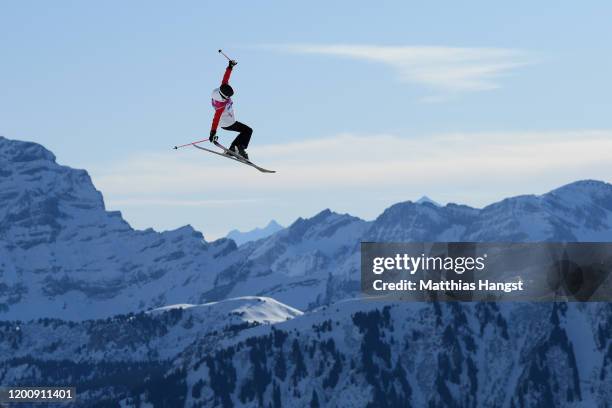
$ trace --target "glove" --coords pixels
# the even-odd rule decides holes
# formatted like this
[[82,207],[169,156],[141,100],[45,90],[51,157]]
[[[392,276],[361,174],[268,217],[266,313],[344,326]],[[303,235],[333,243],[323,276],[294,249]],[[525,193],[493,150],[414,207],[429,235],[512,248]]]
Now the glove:
[[216,134],[216,130],[211,130],[210,132],[209,141],[213,143],[217,142],[218,138],[218,136]]
[[231,70],[236,64],[237,66],[237,61],[234,60],[230,60],[228,64],[228,66]]

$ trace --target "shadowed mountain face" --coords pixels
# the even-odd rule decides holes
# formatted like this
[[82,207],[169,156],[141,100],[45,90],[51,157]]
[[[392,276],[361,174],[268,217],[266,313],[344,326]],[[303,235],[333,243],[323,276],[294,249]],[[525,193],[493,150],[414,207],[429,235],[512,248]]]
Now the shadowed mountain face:
[[249,295],[270,296],[295,307],[306,310],[355,295],[359,286],[359,244],[361,240],[380,241],[609,241],[612,237],[612,185],[603,182],[581,181],[559,188],[541,196],[522,196],[509,198],[481,209],[452,204],[441,207],[426,201],[420,204],[409,202],[394,204],[372,222],[326,210],[311,218],[301,219],[268,237],[237,247],[233,240],[221,239],[208,244],[201,234],[189,226],[163,233],[133,230],[118,212],[106,212],[102,196],[94,187],[87,173],[56,164],[54,155],[40,145],[0,138],[0,259],[0,318],[59,317],[73,319],[94,318],[144,310],[172,303],[199,303]]
[[0,378],[5,385],[76,385],[79,395],[75,406],[268,407],[302,406],[439,407],[551,407],[606,406],[612,398],[612,308],[610,304],[450,303],[387,303],[352,300],[359,288],[359,241],[610,241],[612,237],[612,185],[595,181],[578,181],[540,196],[513,197],[480,209],[454,204],[439,206],[427,200],[394,204],[372,222],[326,210],[310,218],[299,220],[267,237],[239,246],[227,238],[208,243],[189,226],[163,233],[133,230],[117,212],[109,212],[86,172],[58,165],[53,154],[37,144],[0,139]]

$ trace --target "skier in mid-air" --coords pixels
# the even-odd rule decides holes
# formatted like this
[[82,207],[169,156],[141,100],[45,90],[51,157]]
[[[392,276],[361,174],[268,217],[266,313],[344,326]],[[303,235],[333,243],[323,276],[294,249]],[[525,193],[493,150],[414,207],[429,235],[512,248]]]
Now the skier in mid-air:
[[[220,87],[213,90],[212,95],[212,105],[215,111],[210,132],[209,138],[172,147],[176,150],[187,147],[192,147],[217,155],[221,156],[254,168],[263,173],[276,173],[276,171],[267,169],[259,166],[251,161],[246,151],[250,141],[253,130],[248,126],[235,120],[232,97],[234,93],[233,89],[228,83],[233,69],[237,62],[229,57],[219,50],[219,53],[223,55],[229,62],[228,66],[225,71]],[[217,129],[220,125],[222,129],[230,131],[238,132],[238,134],[228,149],[218,142]],[[223,151],[198,145],[209,140],[218,148]]]
[[239,132],[229,148],[232,152],[239,155],[248,160],[249,159],[246,150],[249,144],[253,130],[250,127],[240,122],[235,120],[232,97],[234,93],[233,88],[228,84],[233,68],[238,63],[234,60],[229,60],[228,66],[225,71],[220,87],[213,90],[212,95],[212,105],[215,110],[215,112],[211,127],[209,140],[214,143],[219,139],[216,134],[219,124],[222,129],[230,131]]

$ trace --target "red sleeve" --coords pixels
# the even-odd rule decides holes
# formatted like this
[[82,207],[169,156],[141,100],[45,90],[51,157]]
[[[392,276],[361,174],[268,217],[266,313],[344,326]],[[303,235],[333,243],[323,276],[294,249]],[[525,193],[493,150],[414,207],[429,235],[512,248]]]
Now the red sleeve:
[[213,119],[211,129],[216,131],[222,114],[225,108],[221,108],[221,109],[216,110]]
[[222,84],[227,84],[231,75],[232,71],[232,69],[231,67],[227,67],[222,80]]
[[[213,119],[212,123],[211,130],[217,130],[218,125],[222,114],[225,108],[225,107],[217,109],[216,110]],[[225,72],[222,80],[222,84],[227,84],[231,75],[232,71],[232,68],[228,66]]]

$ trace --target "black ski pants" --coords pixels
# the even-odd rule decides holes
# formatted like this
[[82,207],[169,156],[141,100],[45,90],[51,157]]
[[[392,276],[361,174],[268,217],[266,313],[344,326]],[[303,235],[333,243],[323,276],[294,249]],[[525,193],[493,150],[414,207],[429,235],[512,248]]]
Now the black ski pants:
[[242,145],[242,147],[246,149],[250,141],[253,130],[248,126],[240,122],[236,121],[231,125],[227,127],[223,127],[224,130],[239,132],[239,133],[231,144],[230,149],[237,145]]

